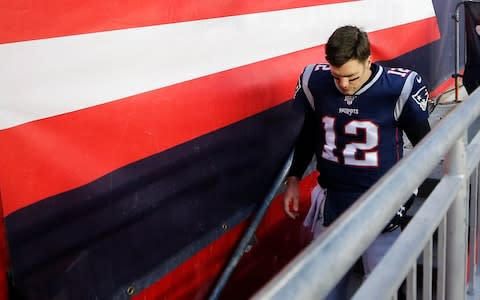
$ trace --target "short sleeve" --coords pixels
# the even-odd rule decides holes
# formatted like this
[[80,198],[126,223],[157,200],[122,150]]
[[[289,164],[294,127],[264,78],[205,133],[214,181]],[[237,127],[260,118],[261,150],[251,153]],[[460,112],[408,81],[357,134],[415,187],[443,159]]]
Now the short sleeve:
[[305,92],[303,88],[304,84],[303,82],[304,74],[306,70],[306,68],[305,68],[298,79],[293,98],[293,108],[297,111],[306,113],[304,112],[312,111],[312,110],[309,104],[308,99]]

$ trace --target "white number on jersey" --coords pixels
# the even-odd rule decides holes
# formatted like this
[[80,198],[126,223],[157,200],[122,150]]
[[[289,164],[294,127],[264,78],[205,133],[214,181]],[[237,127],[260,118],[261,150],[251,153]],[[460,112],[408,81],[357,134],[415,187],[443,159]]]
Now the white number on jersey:
[[[360,132],[358,131],[364,131],[365,135],[365,140],[362,142],[354,142],[346,144],[342,154],[344,158],[344,164],[346,165],[366,167],[378,167],[378,150],[374,150],[378,145],[378,137],[379,133],[377,125],[370,121],[363,121],[353,120],[345,125],[344,132],[349,135],[358,136]],[[325,116],[322,120],[325,132],[325,142],[322,153],[322,158],[335,162],[339,162],[338,157],[333,153],[336,148],[336,134],[334,128],[335,118],[327,116]],[[358,155],[360,153],[363,155]]]
[[392,68],[387,71],[387,74],[393,74],[398,75],[402,77],[406,77],[410,71],[409,69],[399,68]]
[[318,71],[320,70],[324,71],[328,71],[330,70],[330,66],[327,64],[318,64],[317,66],[316,64],[314,71]]

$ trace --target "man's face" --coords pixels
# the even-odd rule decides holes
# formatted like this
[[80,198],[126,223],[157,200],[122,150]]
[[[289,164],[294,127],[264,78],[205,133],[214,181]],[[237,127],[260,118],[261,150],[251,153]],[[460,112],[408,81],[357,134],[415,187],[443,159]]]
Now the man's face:
[[354,95],[360,88],[369,78],[371,74],[370,65],[371,67],[371,61],[370,57],[362,63],[356,59],[351,59],[341,66],[337,67],[330,65],[331,74],[334,78],[336,86],[344,95]]

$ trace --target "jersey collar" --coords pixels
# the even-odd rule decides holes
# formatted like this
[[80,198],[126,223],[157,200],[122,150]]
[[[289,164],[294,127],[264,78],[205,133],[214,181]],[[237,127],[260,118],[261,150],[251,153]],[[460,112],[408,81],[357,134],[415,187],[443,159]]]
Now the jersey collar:
[[383,67],[380,65],[372,63],[371,67],[372,73],[372,74],[367,82],[363,83],[365,84],[352,96],[357,96],[361,94],[370,88],[380,77],[383,72]]

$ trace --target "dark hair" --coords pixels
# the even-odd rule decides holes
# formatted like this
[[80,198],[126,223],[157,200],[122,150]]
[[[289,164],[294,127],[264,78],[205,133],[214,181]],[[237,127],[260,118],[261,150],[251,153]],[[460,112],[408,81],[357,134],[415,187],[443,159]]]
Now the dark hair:
[[367,33],[354,26],[347,25],[336,29],[331,36],[330,36],[326,45],[326,60],[332,65],[336,67],[340,67],[348,61],[352,59],[356,59],[363,63],[370,55],[370,45]]

